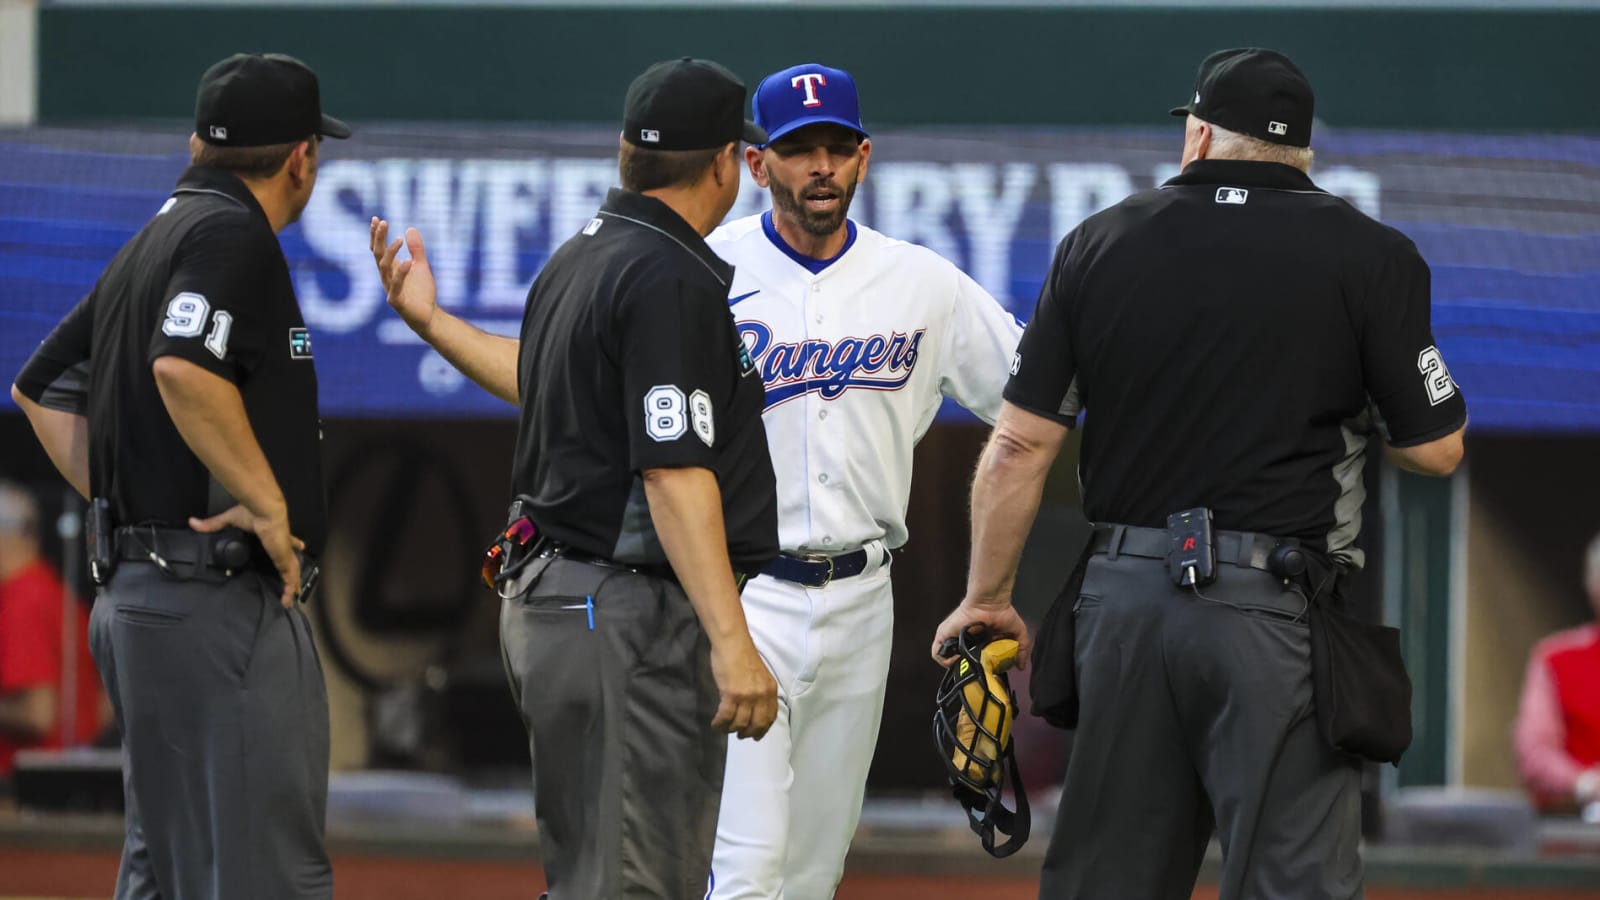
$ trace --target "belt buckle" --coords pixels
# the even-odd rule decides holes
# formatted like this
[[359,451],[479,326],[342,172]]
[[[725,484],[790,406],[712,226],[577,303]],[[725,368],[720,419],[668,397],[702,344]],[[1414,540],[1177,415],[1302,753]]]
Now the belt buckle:
[[815,553],[809,553],[801,558],[808,563],[819,565],[826,564],[828,570],[820,582],[813,587],[825,587],[830,584],[834,576],[834,557],[825,554]]

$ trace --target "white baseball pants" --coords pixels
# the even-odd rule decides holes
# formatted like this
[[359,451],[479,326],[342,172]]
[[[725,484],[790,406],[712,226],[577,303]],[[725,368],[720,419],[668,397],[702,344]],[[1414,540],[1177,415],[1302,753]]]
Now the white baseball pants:
[[868,545],[869,564],[862,574],[815,589],[761,575],[743,590],[743,604],[755,644],[774,673],[779,691],[778,718],[760,742],[730,738],[708,900],[830,900],[842,875],[845,857],[860,817],[866,778],[879,731],[890,658],[893,608],[887,549],[878,541]]

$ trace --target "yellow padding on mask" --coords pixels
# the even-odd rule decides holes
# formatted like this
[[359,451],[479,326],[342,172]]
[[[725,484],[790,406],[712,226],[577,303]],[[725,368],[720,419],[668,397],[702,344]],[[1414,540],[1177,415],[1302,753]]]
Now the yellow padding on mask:
[[[1009,730],[1016,711],[1011,706],[1009,693],[997,676],[1014,666],[1019,648],[1018,641],[1011,639],[997,639],[984,646],[979,655],[984,678],[967,683],[962,690],[967,705],[959,712],[956,728],[958,741],[952,757],[955,766],[977,782],[987,781],[984,767],[978,763],[992,762],[1009,742]],[[999,745],[992,739],[979,733],[967,709],[977,711],[982,717],[982,723],[987,733],[999,736]],[[964,676],[970,663],[963,658],[959,664]],[[985,704],[985,693],[996,699]]]

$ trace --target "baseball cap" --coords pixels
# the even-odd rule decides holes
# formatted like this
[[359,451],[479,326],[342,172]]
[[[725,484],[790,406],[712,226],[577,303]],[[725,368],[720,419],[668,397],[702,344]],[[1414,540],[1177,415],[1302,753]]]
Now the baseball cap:
[[1193,99],[1186,105],[1172,109],[1171,114],[1177,116],[1193,115],[1217,126],[1273,143],[1299,147],[1309,147],[1314,113],[1313,91],[1306,77],[1287,56],[1274,50],[1258,48],[1238,48],[1219,51],[1208,56],[1199,66]]
[[833,123],[852,129],[863,138],[868,136],[860,121],[859,98],[854,80],[846,71],[814,63],[805,63],[766,76],[758,85],[753,102],[755,121],[765,128],[771,141],[802,127],[819,123]]
[[752,143],[764,143],[767,134],[742,116],[747,87],[730,70],[712,61],[684,57],[651,65],[630,84],[625,98],[623,138],[631,144],[651,149],[670,150],[707,149],[742,140]]
[[197,95],[195,134],[206,143],[219,146],[243,147],[279,144],[306,139],[315,134],[342,139],[351,136],[351,129],[343,122],[322,113],[317,77],[303,62],[283,54],[238,53],[213,65],[203,74]]

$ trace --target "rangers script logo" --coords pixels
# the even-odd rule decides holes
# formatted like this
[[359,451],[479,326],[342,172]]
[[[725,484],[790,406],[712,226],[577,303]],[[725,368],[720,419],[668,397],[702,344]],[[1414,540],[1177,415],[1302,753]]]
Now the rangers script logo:
[[773,341],[772,328],[759,320],[737,322],[740,335],[760,371],[765,387],[766,410],[814,391],[827,400],[836,399],[849,389],[893,391],[903,388],[909,380],[917,360],[919,346],[926,329],[920,329],[909,335],[897,332],[888,336],[877,334],[865,338],[847,337],[835,342],[817,339],[789,343]]

